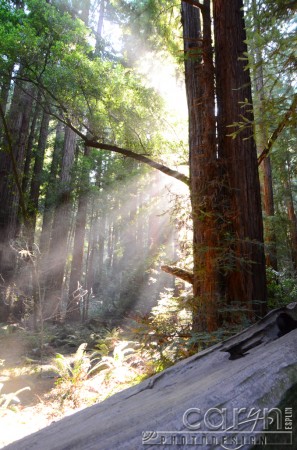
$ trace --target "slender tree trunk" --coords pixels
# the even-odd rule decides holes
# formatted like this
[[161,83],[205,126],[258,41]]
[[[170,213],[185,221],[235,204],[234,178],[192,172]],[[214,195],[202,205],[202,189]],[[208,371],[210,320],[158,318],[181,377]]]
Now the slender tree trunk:
[[105,249],[106,233],[106,216],[105,212],[101,212],[100,222],[99,227],[98,251],[98,275],[99,287],[102,282],[103,270],[103,266]]
[[[233,123],[241,121],[242,114],[252,123],[253,117],[251,110],[252,101],[249,71],[245,69],[246,62],[240,59],[247,50],[242,0],[213,0],[214,18],[216,69],[217,100],[218,108],[218,147],[219,157],[225,161],[225,165],[228,194],[230,201],[229,223],[228,227],[231,231],[232,237],[228,254],[229,261],[225,261],[229,266],[226,278],[226,298],[230,306],[234,303],[249,309],[252,318],[252,310],[260,318],[266,311],[266,284],[262,218],[256,147],[254,142],[252,126],[246,128],[233,139],[228,135],[237,130]],[[247,99],[248,105],[242,106]]]
[[99,296],[103,289],[104,271],[104,265],[103,267],[105,253],[106,231],[106,220],[107,222],[106,214],[103,208],[98,206],[98,199],[93,198],[92,216],[90,228],[89,255],[87,262],[86,277],[86,288],[90,296],[92,292],[95,296]]
[[94,236],[97,234],[95,225],[97,218],[97,212],[94,211],[95,207],[95,199],[93,195],[91,207],[90,224],[88,244],[86,257],[85,270],[85,285],[87,293],[85,299],[83,303],[83,315],[82,319],[84,323],[88,318],[90,300],[94,292],[93,290],[94,280],[94,257],[96,237]]
[[49,249],[50,237],[54,213],[54,206],[57,199],[57,177],[62,160],[63,145],[64,133],[64,128],[61,122],[57,122],[56,133],[54,148],[52,158],[49,178],[48,182],[48,186],[46,190],[45,203],[44,208],[42,229],[40,239],[40,243],[39,245],[40,251],[44,259]]
[[35,159],[32,178],[31,183],[30,191],[29,204],[28,210],[30,221],[30,230],[28,238],[28,245],[31,249],[34,243],[34,238],[38,208],[40,189],[42,181],[42,172],[47,141],[49,125],[50,117],[45,111],[42,117],[40,128],[39,138],[37,147],[35,155]]
[[96,39],[96,43],[95,54],[98,56],[102,50],[102,35],[104,19],[105,14],[105,10],[106,0],[101,0],[100,3],[99,14],[98,23],[97,21]]
[[[0,101],[4,114],[5,114],[7,109],[8,103],[8,98],[11,87],[12,80],[11,82],[12,73],[14,65],[12,64],[9,71],[7,72],[10,72],[10,75],[5,77],[6,76],[1,77],[1,84],[0,97]],[[2,128],[2,123],[0,126],[1,130]]]
[[88,262],[88,270],[87,287],[89,294],[92,290],[95,296],[99,296],[103,292],[104,286],[104,259],[106,247],[106,231],[107,219],[105,211],[104,212],[100,207],[99,211],[97,210],[94,217],[92,221],[92,227],[90,231],[91,238],[90,249],[90,254]]
[[297,272],[297,226],[296,215],[292,196],[291,194],[287,202],[287,204],[288,218],[290,222],[290,233],[291,239],[292,259],[293,265],[296,272]]
[[28,188],[30,177],[30,167],[32,160],[32,153],[34,142],[36,138],[36,125],[40,115],[41,109],[40,103],[41,95],[39,91],[37,98],[33,114],[30,128],[30,132],[27,145],[25,154],[26,154],[22,184],[22,190],[25,194]]
[[275,214],[272,175],[271,158],[269,156],[264,159],[263,163],[263,170],[264,184],[263,188],[264,202],[264,210],[266,218],[265,227],[265,243],[267,248],[266,253],[266,265],[270,267],[276,271],[278,270],[277,255],[276,236],[274,225],[271,219],[273,219]]
[[80,8],[82,11],[81,16],[81,20],[86,24],[84,25],[88,26],[91,3],[91,0],[84,0],[83,4],[83,8],[81,2],[80,3]]
[[[81,284],[82,280],[83,263],[85,236],[85,232],[87,220],[89,185],[89,171],[88,167],[84,167],[81,179],[82,186],[79,193],[78,207],[77,211],[72,259],[69,287],[67,310],[66,317],[68,321],[78,321],[81,319],[80,300],[78,288]],[[96,49],[98,44],[98,38],[101,37],[104,15],[104,1],[101,0],[96,41]],[[84,5],[81,18],[88,25],[90,6],[90,0],[88,0]],[[84,158],[88,158],[90,152],[90,148],[86,146],[84,152]]]
[[34,246],[34,240],[36,224],[36,220],[38,212],[38,205],[40,193],[40,188],[42,181],[42,171],[43,167],[45,150],[47,141],[49,122],[50,117],[44,112],[42,118],[40,125],[40,129],[38,143],[35,152],[34,164],[30,187],[30,191],[27,210],[28,224],[24,232],[28,249],[32,253],[28,261],[31,265],[23,267],[23,271],[29,275],[25,276],[26,281],[31,278],[32,282],[31,285],[27,282],[23,287],[25,293],[28,292],[28,296],[32,297],[33,303],[33,320],[34,328],[37,332],[41,316],[41,305],[41,271],[39,266],[40,258],[37,256],[38,252]]
[[[263,174],[263,203],[266,220],[264,224],[266,251],[266,265],[277,271],[277,261],[276,236],[272,220],[275,214],[272,175],[271,159],[269,155],[263,160],[261,165]],[[260,48],[257,45],[254,50],[255,80],[255,88],[257,96],[258,126],[257,140],[258,148],[258,154],[261,154],[267,144],[269,138],[267,130],[267,124],[265,118],[265,100],[264,77],[263,72],[262,57]],[[260,36],[261,32],[257,10],[256,0],[252,0],[254,28],[258,36]]]
[[[1,78],[0,102],[1,107],[4,114],[6,114],[8,105],[8,101],[9,93],[12,87],[12,76],[14,65],[15,64],[11,64],[9,69],[7,73],[10,75],[5,76],[4,74]],[[0,142],[2,141],[3,137],[3,125],[0,121]]]
[[137,192],[137,214],[136,231],[137,243],[137,247],[143,252],[145,247],[144,242],[144,233],[143,212],[142,210],[144,201],[143,198],[143,192],[141,187],[139,185]]
[[[297,274],[297,222],[294,204],[291,183],[290,176],[289,172],[287,178],[284,184],[286,191],[286,200],[287,212],[289,224],[289,231],[291,250],[291,255],[293,267]],[[287,164],[288,168],[289,166],[288,162]]]
[[[18,219],[17,219],[19,208],[19,193],[15,185],[15,181],[13,175],[13,164],[10,152],[0,152],[0,196],[1,200],[0,211],[0,273],[7,284],[13,275],[15,264],[15,255],[10,248],[9,241],[16,237]],[[23,173],[24,158],[29,129],[29,122],[32,106],[33,92],[32,87],[26,86],[27,92],[24,91],[25,86],[16,83],[8,118],[7,120],[9,133],[11,138],[13,155],[20,181]],[[4,149],[7,145],[7,136],[4,136]]]
[[113,263],[112,259],[113,257],[113,223],[111,217],[109,217],[108,220],[108,226],[107,224],[108,230],[107,250],[107,268],[109,271],[110,272],[112,271]]
[[[85,234],[87,219],[88,204],[89,184],[89,169],[84,167],[81,179],[82,185],[79,194],[78,206],[76,218],[74,241],[72,257],[71,272],[70,274],[67,313],[66,317],[68,321],[79,321],[81,317],[80,311],[79,296],[78,288],[81,284],[82,278],[83,260],[84,252]],[[89,156],[90,151],[90,147],[85,147],[84,156],[85,158]]]
[[71,171],[74,163],[75,151],[76,135],[70,128],[66,127],[65,133],[61,174],[61,185],[53,223],[48,259],[46,290],[45,301],[43,308],[43,319],[56,321],[60,316],[60,312],[62,297],[62,291],[65,267],[67,258],[67,249],[68,235],[71,223],[71,214],[72,210],[71,197]]

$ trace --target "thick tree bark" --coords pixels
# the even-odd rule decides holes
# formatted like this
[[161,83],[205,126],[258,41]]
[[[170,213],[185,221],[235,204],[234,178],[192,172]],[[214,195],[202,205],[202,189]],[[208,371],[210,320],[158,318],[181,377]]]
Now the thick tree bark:
[[[257,156],[252,127],[247,127],[233,139],[228,135],[236,130],[235,122],[241,121],[242,114],[252,123],[253,117],[251,110],[252,101],[249,71],[245,69],[246,62],[240,59],[247,50],[242,0],[213,0],[214,18],[216,69],[217,100],[218,112],[218,147],[219,157],[225,161],[224,168],[226,177],[230,211],[225,219],[227,228],[231,231],[231,239],[226,264],[226,278],[225,293],[227,302],[231,305],[235,303],[248,310],[253,318],[252,310],[258,317],[263,315],[266,309],[266,284],[262,218],[259,180],[257,166]],[[248,104],[245,108],[242,103],[247,100]]]
[[183,2],[182,8],[185,60],[185,74],[189,116],[190,177],[190,184],[193,225],[193,232],[194,280],[193,285],[195,305],[193,320],[193,330],[198,331],[204,329],[210,331],[217,329],[218,325],[219,280],[218,261],[218,212],[217,207],[219,186],[215,136],[214,70],[212,55],[210,1],[205,1],[202,8],[203,34],[201,34],[200,15],[199,9]]

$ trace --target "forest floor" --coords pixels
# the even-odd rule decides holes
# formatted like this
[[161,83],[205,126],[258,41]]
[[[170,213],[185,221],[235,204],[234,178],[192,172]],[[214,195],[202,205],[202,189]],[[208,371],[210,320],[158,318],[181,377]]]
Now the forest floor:
[[[1,422],[0,449],[11,443],[35,432],[55,421],[102,400],[111,395],[137,382],[132,380],[128,369],[125,374],[121,369],[120,380],[109,373],[107,378],[103,371],[88,379],[72,381],[64,383],[56,383],[59,377],[53,363],[56,354],[60,353],[71,363],[76,349],[71,349],[64,346],[54,348],[50,345],[45,345],[42,356],[36,343],[36,336],[18,329],[13,332],[3,333],[3,326],[0,335],[0,389],[0,418]],[[20,392],[23,388],[31,388]],[[10,400],[8,405],[4,402]]]
[[[2,362],[0,377],[0,382],[3,386],[1,392],[1,396],[2,404],[9,394],[15,394],[15,397],[6,408],[3,404],[0,410],[1,428],[0,446],[1,448],[10,443],[36,431],[50,424],[53,419],[51,411],[51,404],[46,400],[46,396],[55,386],[55,381],[54,376],[50,374],[49,361],[45,360],[41,362],[33,360],[30,350],[32,350],[30,343],[24,336],[18,333],[0,337],[0,355]],[[25,388],[31,388],[19,393],[16,392]]]

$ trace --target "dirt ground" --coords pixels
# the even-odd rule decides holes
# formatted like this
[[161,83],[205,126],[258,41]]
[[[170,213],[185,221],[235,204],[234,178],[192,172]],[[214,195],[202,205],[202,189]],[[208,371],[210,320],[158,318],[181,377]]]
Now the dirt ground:
[[0,408],[1,433],[0,436],[0,449],[10,443],[36,431],[50,424],[53,419],[50,414],[50,407],[46,405],[44,397],[54,386],[55,380],[54,373],[51,372],[48,364],[49,358],[41,362],[37,359],[32,361],[32,344],[23,336],[17,333],[13,333],[0,337],[0,358],[1,362],[0,371],[0,381],[2,388],[0,395],[2,399],[6,396],[24,388],[31,388],[16,395],[17,398],[7,407]]

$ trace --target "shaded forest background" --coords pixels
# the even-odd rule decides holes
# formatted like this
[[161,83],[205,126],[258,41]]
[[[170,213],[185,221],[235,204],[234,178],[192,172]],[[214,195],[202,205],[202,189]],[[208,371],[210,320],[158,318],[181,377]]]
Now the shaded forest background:
[[[152,311],[164,320],[162,332],[176,338],[196,335],[244,325],[261,317],[266,310],[296,299],[297,242],[296,201],[296,1],[249,0],[232,2],[235,21],[228,27],[230,1],[196,2],[89,0],[44,0],[8,1],[0,0],[0,115],[0,273],[1,277],[0,322],[20,321],[37,329],[48,323],[87,322],[94,320],[98,327],[113,328],[128,320],[141,324],[148,322]],[[238,88],[228,84],[234,70]],[[208,163],[203,165],[201,156],[205,151]],[[173,91],[166,95],[166,83]],[[187,124],[186,93],[189,111]]]

